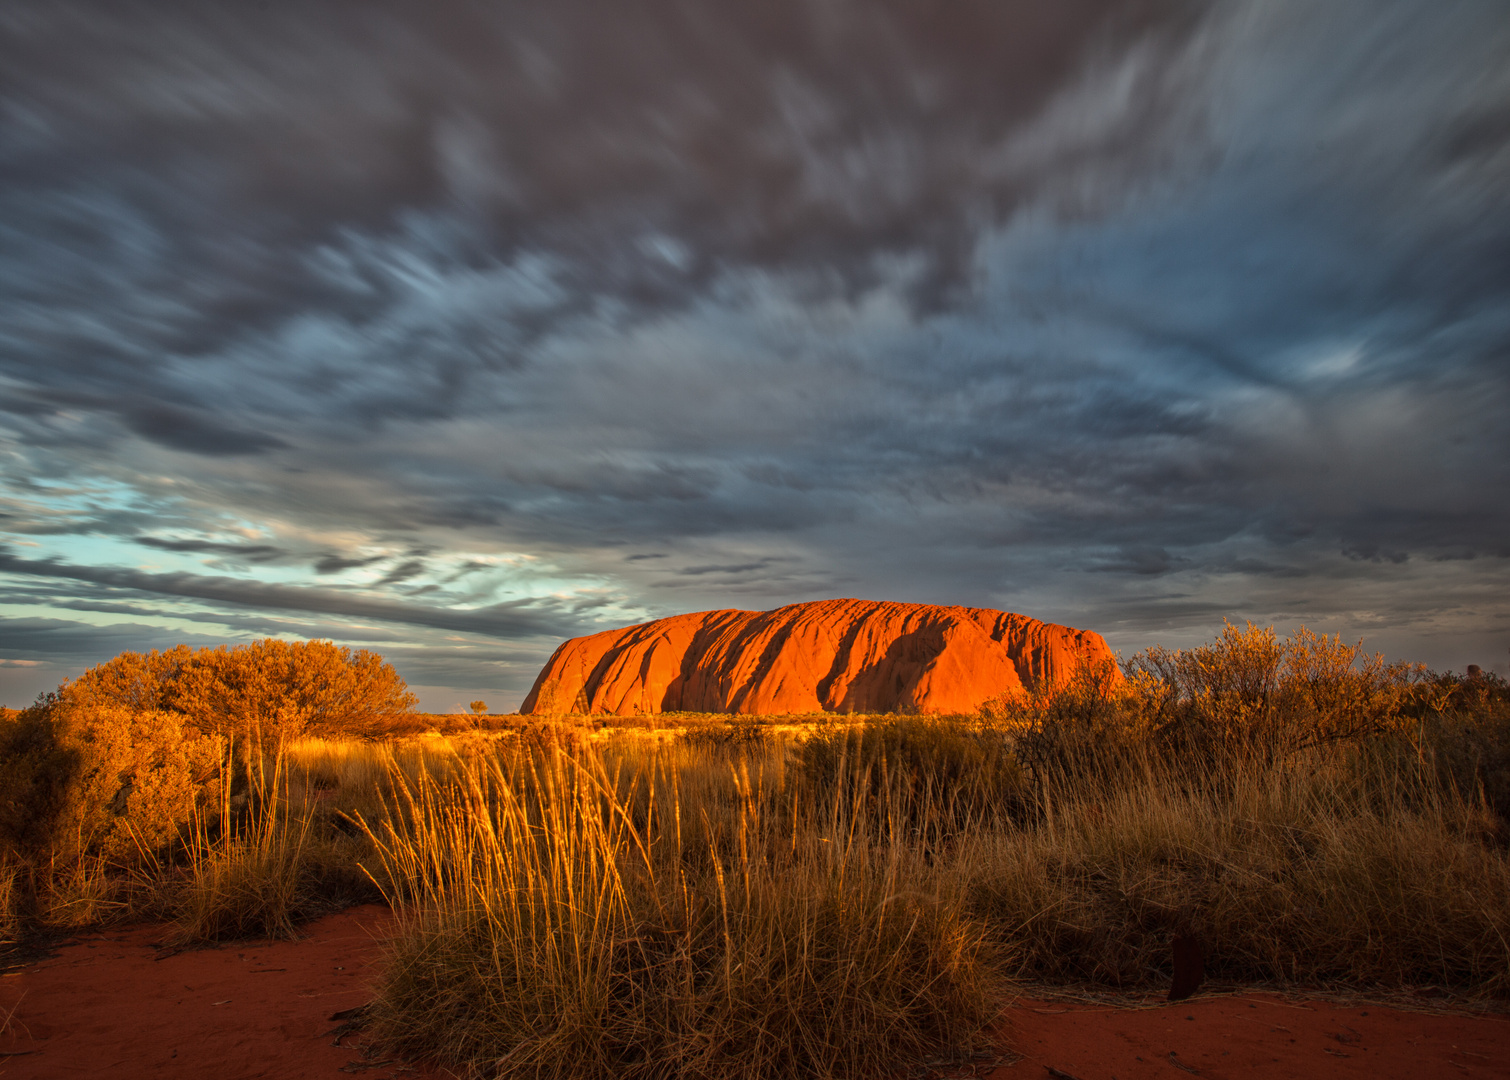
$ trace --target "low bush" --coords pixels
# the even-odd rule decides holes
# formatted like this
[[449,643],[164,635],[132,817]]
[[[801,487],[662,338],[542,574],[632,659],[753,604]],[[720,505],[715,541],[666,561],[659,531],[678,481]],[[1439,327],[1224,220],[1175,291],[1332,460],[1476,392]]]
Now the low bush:
[[202,732],[265,744],[292,739],[304,734],[379,736],[411,717],[417,700],[393,668],[376,654],[319,641],[291,642],[269,638],[243,646],[195,649],[182,645],[145,654],[126,652],[85,672],[77,681],[61,686],[58,696],[71,705],[173,713]]
[[185,725],[180,715],[153,710],[134,711],[117,706],[79,707],[60,703],[53,715],[56,743],[77,762],[68,783],[53,837],[53,853],[67,859],[97,855],[114,865],[131,865],[183,839],[183,832],[196,815],[221,804],[229,760],[225,740],[201,734]]
[[1223,758],[1249,760],[1257,756],[1272,760],[1324,743],[1355,741],[1397,730],[1422,669],[1414,665],[1385,662],[1381,654],[1369,655],[1335,637],[1315,634],[1303,626],[1282,642],[1271,629],[1248,624],[1243,630],[1227,622],[1216,642],[1188,650],[1170,650],[1155,645],[1128,662],[1130,709],[1165,741],[1187,755],[1213,761]]
[[69,788],[79,768],[79,751],[61,744],[54,721],[55,701],[40,701],[32,707],[0,717],[0,856],[13,865],[32,861],[38,853],[50,851]]
[[[55,697],[0,723],[0,778],[6,781],[0,808],[0,897],[5,903],[0,919],[17,934],[45,928],[78,927],[125,917],[165,918],[177,923],[176,937],[186,942],[252,935],[288,936],[297,922],[354,901],[379,897],[358,864],[367,851],[348,823],[343,832],[333,811],[319,805],[305,776],[291,776],[280,748],[234,764],[226,739],[199,734],[176,713],[107,706],[77,706]],[[352,788],[358,793],[384,770],[372,765]]]
[[1135,783],[1154,732],[1147,700],[1158,695],[1149,676],[1137,672],[1125,680],[1113,662],[1092,662],[1082,658],[1065,682],[1030,693],[1012,693],[986,702],[981,711],[982,725],[1007,737],[1013,755],[1025,774],[1041,790],[1048,783],[1104,784],[1126,774]]
[[199,735],[174,714],[109,707],[77,707],[54,697],[18,714],[0,729],[0,838],[5,842],[1,860],[11,868],[13,919],[82,926],[123,905],[119,895],[122,879],[144,865],[173,857],[169,849],[181,844],[195,817],[222,800],[226,748],[223,740]]
[[1476,672],[1470,676],[1430,673],[1414,687],[1408,711],[1414,723],[1412,750],[1419,756],[1429,756],[1444,786],[1467,797],[1480,797],[1498,816],[1510,837],[1510,682],[1491,673]]

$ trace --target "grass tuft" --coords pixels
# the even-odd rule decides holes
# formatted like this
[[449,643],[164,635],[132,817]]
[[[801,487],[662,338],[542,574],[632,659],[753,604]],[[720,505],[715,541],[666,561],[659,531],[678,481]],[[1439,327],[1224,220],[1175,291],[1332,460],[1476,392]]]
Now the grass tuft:
[[599,753],[560,751],[471,760],[451,786],[427,779],[400,786],[391,814],[371,831],[385,877],[407,912],[374,1008],[379,1032],[398,1046],[480,1074],[504,1076],[850,1076],[879,1073],[899,1062],[964,1050],[991,1015],[985,927],[965,913],[963,891],[932,881],[920,851],[897,834],[880,834],[854,804],[835,801],[802,809],[797,792],[767,787],[761,774],[729,768],[720,786],[687,800],[679,784],[684,768],[696,775],[697,747],[653,748],[633,772],[610,772]]

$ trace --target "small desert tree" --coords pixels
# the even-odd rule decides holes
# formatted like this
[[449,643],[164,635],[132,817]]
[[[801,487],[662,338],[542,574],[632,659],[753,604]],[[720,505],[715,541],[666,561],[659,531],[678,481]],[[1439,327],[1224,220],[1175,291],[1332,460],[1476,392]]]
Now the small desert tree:
[[486,702],[482,700],[477,700],[470,703],[469,707],[472,713],[479,716],[486,714],[488,710]]
[[290,642],[268,638],[248,645],[195,650],[183,645],[146,654],[127,652],[84,673],[78,680],[59,689],[62,700],[75,707],[110,706],[175,714],[200,732],[262,742],[308,734],[379,734],[414,707],[417,702],[393,667],[376,654],[323,641]]

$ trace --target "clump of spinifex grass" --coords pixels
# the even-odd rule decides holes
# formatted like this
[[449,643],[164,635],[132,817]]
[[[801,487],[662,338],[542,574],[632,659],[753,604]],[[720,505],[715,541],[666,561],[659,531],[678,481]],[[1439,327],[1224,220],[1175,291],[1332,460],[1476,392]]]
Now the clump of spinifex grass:
[[[295,937],[297,926],[308,919],[378,895],[357,863],[369,850],[361,839],[334,827],[340,813],[322,807],[308,770],[294,768],[296,757],[280,744],[258,758],[259,767],[247,769],[247,793],[235,801],[226,793],[218,805],[202,808],[185,831],[175,873],[157,873],[158,885],[144,890],[159,912],[173,920],[175,942],[193,944],[250,937]],[[353,798],[371,801],[370,783],[354,784]],[[362,778],[369,781],[374,771],[369,763]],[[392,753],[372,756],[392,761]]]
[[378,1032],[397,1047],[484,1075],[565,1077],[846,1076],[883,1073],[910,1059],[963,1049],[988,1018],[988,969],[983,960],[984,928],[964,915],[962,892],[929,871],[917,847],[840,798],[805,807],[793,791],[745,768],[727,768],[722,787],[685,791],[680,783],[689,749],[647,747],[642,758],[610,771],[593,749],[549,749],[471,758],[451,781],[401,778],[388,817],[371,828],[383,878],[403,914],[374,1011]]
[[172,904],[177,941],[191,943],[255,936],[291,937],[298,916],[301,866],[310,831],[310,815],[291,816],[287,788],[286,757],[281,748],[274,754],[271,776],[260,771],[250,789],[246,813],[233,813],[228,793],[211,814],[198,814],[188,835],[187,878],[173,890]]

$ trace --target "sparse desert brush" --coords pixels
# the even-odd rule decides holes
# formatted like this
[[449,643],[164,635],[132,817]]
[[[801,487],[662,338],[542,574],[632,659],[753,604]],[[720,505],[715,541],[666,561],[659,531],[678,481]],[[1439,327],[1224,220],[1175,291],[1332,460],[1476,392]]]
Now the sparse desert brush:
[[1346,645],[1336,636],[1318,635],[1303,627],[1281,642],[1272,629],[1248,624],[1243,630],[1227,622],[1216,642],[1187,650],[1170,650],[1155,645],[1127,663],[1138,696],[1133,707],[1168,741],[1178,741],[1183,752],[1211,757],[1234,752],[1240,759],[1259,754],[1278,758],[1320,744],[1366,738],[1397,729],[1421,669],[1415,665],[1385,662],[1381,654],[1366,655],[1359,645]]
[[185,856],[168,886],[153,898],[159,913],[174,922],[173,939],[185,945],[249,937],[291,937],[300,922],[344,907],[381,898],[359,863],[371,853],[349,813],[321,798],[337,790],[312,784],[310,773],[295,766],[301,750],[306,759],[315,751],[351,751],[334,782],[345,789],[347,810],[377,805],[381,797],[376,778],[383,765],[392,765],[393,755],[372,742],[323,746],[305,740],[296,748],[270,747],[240,810],[228,798],[220,807],[206,806],[187,831]]
[[1470,796],[1477,794],[1496,813],[1510,836],[1510,682],[1491,673],[1476,672],[1466,676],[1432,673],[1417,681],[1406,709],[1414,725],[1409,729],[1412,753],[1431,759],[1442,785]]
[[23,868],[12,857],[0,853],[0,947],[12,941],[22,932],[25,914],[22,897],[24,886]]
[[1355,750],[1334,746],[1306,750],[1286,768],[1251,765],[1223,776],[1151,763],[1141,784],[1069,785],[1044,791],[1043,817],[1035,829],[972,835],[956,849],[954,870],[969,879],[974,908],[996,927],[1003,954],[1017,977],[1141,985],[1169,969],[1169,942],[1175,935],[1194,934],[1206,950],[1208,971],[1225,980],[1366,986],[1440,983],[1498,995],[1510,990],[1510,863],[1502,846],[1485,842],[1494,825],[1485,806],[1439,788],[1428,768],[1395,770],[1361,761]]
[[681,739],[689,745],[703,747],[732,756],[739,756],[771,735],[772,726],[761,718],[752,716],[733,716],[716,723],[707,723],[686,728]]
[[1434,982],[1503,995],[1510,987],[1510,863],[1505,856],[1510,785],[1510,696],[1492,676],[1433,676],[1303,629],[1284,641],[1267,628],[1227,626],[1217,642],[1190,650],[1151,649],[1129,662],[1126,678],[1114,684],[1085,671],[1053,693],[994,702],[982,718],[1006,730],[1032,781],[1033,814],[1023,830],[974,830],[953,850],[953,870],[968,877],[975,909],[996,927],[1002,952],[1018,976],[1141,985],[1168,969],[1170,938],[1193,933],[1206,944],[1209,970],[1229,979],[1370,985]]
[[282,749],[291,775],[291,786],[295,791],[304,786],[313,791],[351,791],[357,789],[378,787],[387,775],[391,744],[380,744],[365,740],[307,737],[289,741]]
[[453,783],[401,780],[397,806],[371,827],[382,876],[405,911],[374,1010],[381,1034],[404,1048],[483,1075],[575,1077],[832,1076],[878,1074],[902,1061],[963,1047],[990,1015],[983,928],[964,915],[962,892],[931,876],[916,844],[884,831],[846,799],[773,813],[793,796],[757,773],[725,767],[722,790],[685,791],[679,766],[701,750],[644,745],[637,769],[622,759],[611,771],[594,748],[516,748],[512,756],[474,757]]
[[1009,695],[985,703],[981,720],[1009,733],[1020,761],[1038,781],[1078,778],[1090,784],[1125,772],[1129,783],[1139,784],[1149,757],[1222,773],[1247,767],[1259,758],[1277,766],[1312,747],[1331,744],[1356,744],[1408,730],[1422,715],[1420,687],[1426,674],[1419,666],[1392,662],[1303,627],[1282,641],[1271,628],[1226,624],[1215,642],[1183,651],[1154,646],[1126,661],[1121,678],[1113,666],[1082,663],[1066,682],[1044,691]]
[[1004,735],[1020,768],[1039,788],[1052,777],[1075,776],[1082,782],[1100,782],[1111,776],[1138,770],[1140,761],[1157,732],[1145,702],[1157,692],[1156,679],[1135,669],[1124,678],[1111,662],[1094,662],[1082,657],[1067,679],[1052,687],[1004,695],[986,702],[979,712],[983,729]]
[[1433,675],[1302,630],[1285,641],[1251,625],[1191,651],[1149,650],[1117,672],[1088,664],[1055,690],[996,701],[976,717],[493,717],[483,729],[380,740],[344,735],[227,743],[196,731],[187,712],[57,699],[0,719],[0,894],[13,927],[42,918],[67,926],[129,913],[172,918],[183,942],[292,931],[298,921],[381,890],[402,912],[375,1017],[390,1040],[484,1075],[859,1075],[960,1048],[990,1015],[990,990],[1000,976],[1158,988],[1168,979],[1171,937],[1195,934],[1216,978],[1365,987],[1428,982],[1484,994],[1510,994],[1510,690],[1494,675]]

